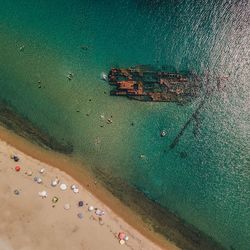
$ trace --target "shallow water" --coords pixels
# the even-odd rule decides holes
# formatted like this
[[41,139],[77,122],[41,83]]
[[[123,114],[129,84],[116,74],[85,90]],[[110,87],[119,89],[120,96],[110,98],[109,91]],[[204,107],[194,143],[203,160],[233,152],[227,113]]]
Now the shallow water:
[[[249,212],[250,207],[249,134],[249,69],[250,7],[248,1],[220,1],[204,1],[200,5],[195,1],[104,1],[57,1],[28,1],[0,1],[0,44],[1,48],[0,67],[0,98],[9,102],[21,114],[58,139],[73,143],[75,156],[80,157],[93,168],[101,169],[123,179],[145,193],[148,197],[175,212],[187,221],[208,234],[228,248],[241,249],[248,249],[250,234]],[[168,65],[180,71],[194,70],[204,77],[206,71],[212,76],[211,84],[215,84],[214,76],[229,76],[224,90],[211,95],[198,115],[200,124],[197,136],[194,136],[195,121],[191,122],[175,148],[170,149],[169,145],[200,102],[201,97],[184,106],[168,103],[143,103],[117,97],[110,97],[108,84],[100,80],[101,71],[107,72],[113,66],[128,66],[138,64]],[[67,80],[67,72],[73,72],[74,76],[72,82]],[[161,139],[160,132],[164,128],[167,132],[167,136]],[[113,123],[108,125],[105,120],[112,115]],[[87,51],[80,49],[82,45],[90,47]],[[18,50],[24,44],[23,51]]]

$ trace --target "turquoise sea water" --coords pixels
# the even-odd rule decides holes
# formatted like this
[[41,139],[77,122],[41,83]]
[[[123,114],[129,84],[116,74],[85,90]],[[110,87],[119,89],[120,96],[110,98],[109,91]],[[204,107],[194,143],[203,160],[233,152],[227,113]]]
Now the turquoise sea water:
[[[190,223],[211,236],[227,248],[242,249],[249,249],[250,229],[250,198],[249,129],[250,29],[250,7],[248,1],[186,1],[151,1],[147,0],[89,1],[64,1],[0,0],[0,99],[8,101],[21,114],[60,140],[69,140],[74,146],[74,154],[93,168],[98,168],[122,179],[135,186],[153,200],[168,208]],[[206,71],[213,76],[229,76],[225,90],[212,95],[201,110],[199,116],[200,126],[197,136],[194,135],[195,122],[191,123],[174,149],[170,150],[169,145],[192,113],[199,104],[200,98],[184,106],[168,103],[147,103],[132,101],[125,98],[110,97],[108,84],[100,80],[100,72],[107,72],[113,66],[125,67],[138,64],[170,65],[179,71],[194,70],[203,77]],[[74,73],[73,81],[68,81],[66,77],[69,71]],[[159,132],[164,129],[169,133],[162,139]],[[104,120],[112,116],[113,123],[108,125]],[[87,51],[80,49],[82,45],[90,47]],[[23,51],[18,50],[24,45]]]

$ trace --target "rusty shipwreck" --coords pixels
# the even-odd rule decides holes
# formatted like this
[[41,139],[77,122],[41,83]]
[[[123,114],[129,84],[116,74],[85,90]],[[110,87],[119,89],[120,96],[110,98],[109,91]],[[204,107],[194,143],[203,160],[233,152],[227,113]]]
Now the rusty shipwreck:
[[110,85],[115,87],[110,91],[110,95],[117,96],[126,96],[131,99],[142,101],[161,102],[176,102],[181,103],[189,101],[193,98],[198,96],[200,91],[200,84],[199,77],[193,73],[183,74],[172,72],[168,72],[160,70],[156,70],[149,67],[143,66],[134,66],[136,67],[124,68],[112,68],[108,75],[108,81]]

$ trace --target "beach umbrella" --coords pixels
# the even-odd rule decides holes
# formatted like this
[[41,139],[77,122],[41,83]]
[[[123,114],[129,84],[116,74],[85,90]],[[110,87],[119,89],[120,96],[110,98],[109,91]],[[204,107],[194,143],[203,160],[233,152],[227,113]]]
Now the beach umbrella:
[[100,216],[104,215],[104,211],[100,210],[101,209],[96,209],[95,214],[99,216]]
[[11,154],[10,158],[14,160],[16,162],[20,161],[19,160],[19,157],[13,154]]
[[89,213],[90,212],[94,210],[94,207],[93,206],[89,206],[88,209]]
[[68,203],[64,205],[64,209],[67,210],[71,209],[70,208],[70,203],[69,205]]
[[39,176],[37,179],[37,183],[40,183],[38,184],[42,183],[42,180]]
[[124,246],[125,242],[124,240],[120,240],[119,242],[122,246],[123,244]]
[[77,214],[78,218],[82,219],[83,217],[83,213],[79,213]]
[[51,186],[55,187],[55,185],[56,187],[59,182],[59,180],[60,179],[56,178],[55,179],[51,181]]
[[15,169],[18,173],[21,169],[21,167],[20,166],[16,166]]
[[51,186],[55,187],[58,183],[56,183],[58,182],[54,180],[51,182]]
[[46,191],[42,191],[38,193],[39,196],[43,198],[46,198],[48,194]]
[[44,168],[40,169],[39,173],[40,172],[42,175],[45,171],[45,170]]
[[54,196],[52,199],[52,202],[55,203],[59,200],[58,197]]
[[14,158],[13,158],[15,162],[18,162],[19,161],[19,157],[18,156],[14,156]]
[[27,175],[30,176],[32,176],[33,172],[32,174],[32,171],[28,170],[30,171],[27,171]]
[[67,189],[67,185],[63,183],[60,185],[60,189],[63,191]]
[[83,201],[79,201],[78,204],[79,207],[81,207],[85,204],[84,203]]
[[126,236],[127,235],[123,232],[119,232],[118,237],[120,240],[124,240]]

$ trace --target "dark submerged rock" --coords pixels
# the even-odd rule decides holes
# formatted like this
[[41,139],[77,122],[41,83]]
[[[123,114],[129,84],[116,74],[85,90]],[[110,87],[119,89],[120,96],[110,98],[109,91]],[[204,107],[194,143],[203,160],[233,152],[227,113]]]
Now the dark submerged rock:
[[187,158],[188,156],[187,152],[183,151],[181,152],[180,153],[180,157],[183,159]]

